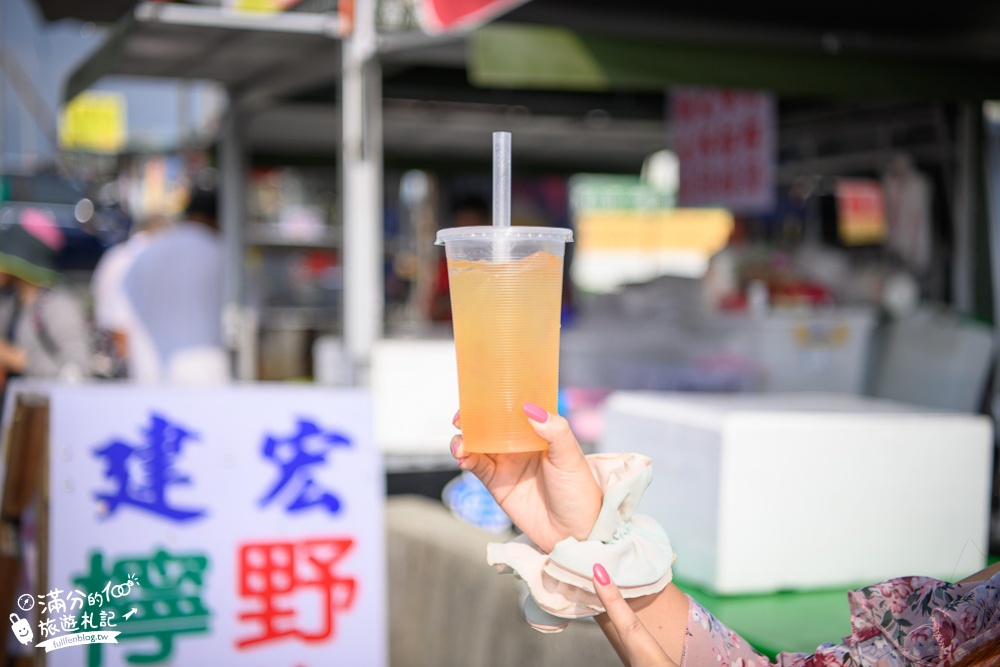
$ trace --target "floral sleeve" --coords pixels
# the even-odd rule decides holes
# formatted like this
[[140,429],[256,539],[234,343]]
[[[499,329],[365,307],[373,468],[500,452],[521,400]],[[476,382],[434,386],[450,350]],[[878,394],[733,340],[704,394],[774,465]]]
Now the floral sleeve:
[[913,665],[933,667],[959,659],[978,646],[1000,640],[1000,573],[989,579],[963,584],[953,584],[926,577],[907,577],[895,579],[848,593],[851,612],[851,635],[836,644],[823,644],[812,654],[780,653],[775,663],[757,652],[742,638],[719,621],[696,602],[691,599],[681,667],[701,667],[709,665],[723,667],[905,667]]
[[689,613],[683,652],[681,667],[700,667],[710,665],[718,665],[722,667],[769,667],[773,665],[768,659],[754,650],[747,642],[717,619],[694,600],[689,598]]

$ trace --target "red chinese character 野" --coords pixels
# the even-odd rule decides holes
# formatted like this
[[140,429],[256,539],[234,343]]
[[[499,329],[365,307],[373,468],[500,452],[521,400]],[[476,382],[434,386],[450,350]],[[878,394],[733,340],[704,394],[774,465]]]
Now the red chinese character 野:
[[[353,606],[356,581],[353,577],[336,576],[334,566],[353,546],[354,540],[350,538],[327,538],[287,542],[254,543],[241,546],[239,567],[240,597],[256,600],[255,609],[239,613],[239,620],[255,622],[259,629],[256,634],[237,641],[237,647],[241,649],[251,645],[291,637],[310,643],[326,640],[334,636],[334,612],[348,610]],[[292,601],[302,601],[302,592],[311,592],[318,596],[320,610],[297,610]],[[317,628],[302,628],[296,622],[296,616],[299,611],[304,619],[321,619]]]

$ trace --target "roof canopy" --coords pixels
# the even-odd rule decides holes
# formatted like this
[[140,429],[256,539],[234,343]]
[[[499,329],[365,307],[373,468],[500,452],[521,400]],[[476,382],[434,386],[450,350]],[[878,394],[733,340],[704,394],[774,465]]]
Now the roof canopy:
[[215,7],[145,2],[138,4],[129,15],[117,23],[104,43],[70,75],[64,95],[67,100],[87,89],[105,75],[120,75],[217,81],[235,94],[247,90],[260,97],[280,97],[294,91],[335,80],[339,73],[341,22],[336,14],[294,13],[260,14],[225,11]]
[[[380,35],[386,156],[488,164],[489,144],[480,137],[503,124],[518,134],[517,155],[522,164],[569,165],[577,169],[636,170],[644,156],[666,145],[664,90],[675,84],[715,85],[770,89],[784,96],[843,101],[958,100],[1000,97],[1000,6],[956,0],[923,15],[911,4],[843,0],[824,13],[796,1],[764,0],[750,5],[739,0],[712,0],[681,4],[656,0],[531,0],[479,30],[433,38],[414,33]],[[107,41],[70,76],[64,95],[70,99],[107,74],[217,81],[248,105],[258,102],[259,112],[250,119],[248,140],[255,151],[336,152],[338,114],[328,111],[337,103],[341,26],[336,14],[297,12],[258,15],[231,12],[219,7],[165,3],[140,3],[115,25]]]
[[952,100],[1000,97],[1000,61],[966,52],[943,53],[933,48],[907,54],[898,49],[856,48],[841,45],[836,36],[818,37],[813,45],[792,39],[766,44],[712,43],[690,39],[669,40],[608,36],[575,32],[562,27],[507,23],[483,27],[472,36],[469,78],[475,85],[496,87],[601,90],[613,89],[662,90],[672,85],[711,85],[725,87],[768,89],[782,94],[892,98],[897,97]]

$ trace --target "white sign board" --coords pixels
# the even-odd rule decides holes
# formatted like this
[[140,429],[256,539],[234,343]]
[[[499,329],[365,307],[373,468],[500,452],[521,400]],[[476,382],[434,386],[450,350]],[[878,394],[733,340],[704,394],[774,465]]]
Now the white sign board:
[[24,613],[32,619],[35,646],[44,645],[50,667],[136,664],[288,666],[351,665],[381,667],[387,664],[383,513],[385,485],[381,459],[372,442],[370,398],[364,391],[273,385],[215,388],[182,388],[94,385],[51,389],[49,566],[47,591],[31,591],[36,605]]
[[763,92],[708,89],[704,88],[678,88],[671,91],[671,128],[674,150],[680,160],[680,180],[678,204],[683,207],[724,207],[737,214],[767,213],[773,209],[775,201],[774,180],[776,153],[776,124],[775,103],[772,95]]

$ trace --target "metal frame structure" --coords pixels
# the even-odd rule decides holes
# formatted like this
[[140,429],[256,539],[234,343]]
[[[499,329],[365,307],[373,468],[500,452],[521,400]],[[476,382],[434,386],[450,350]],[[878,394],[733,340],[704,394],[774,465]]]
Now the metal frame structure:
[[290,93],[339,79],[341,88],[340,170],[344,228],[344,333],[356,384],[366,384],[367,362],[373,342],[381,335],[382,288],[381,267],[381,122],[380,79],[374,19],[375,0],[355,0],[353,19],[337,14],[294,13],[246,14],[215,7],[144,2],[137,5],[129,17],[116,25],[106,43],[71,77],[64,96],[68,99],[85,90],[106,73],[212,80],[226,87],[230,102],[219,133],[221,227],[225,246],[223,329],[228,347],[235,353],[236,374],[242,381],[255,379],[254,313],[244,306],[243,247],[245,238],[247,157],[246,130],[250,116]]
[[[521,160],[531,152],[561,151],[567,162],[581,163],[580,156],[602,154],[602,160],[654,151],[668,141],[664,119],[614,118],[614,124],[595,132],[584,119],[567,115],[563,98],[548,106],[558,106],[560,115],[508,116],[518,100],[549,88],[463,92],[461,96],[434,102],[440,89],[429,84],[421,98],[413,79],[403,85],[390,83],[391,71],[415,62],[462,62],[468,45],[472,54],[482,35],[375,34],[375,0],[355,0],[353,16],[298,13],[247,15],[212,7],[143,2],[114,26],[108,39],[69,80],[65,96],[70,99],[106,74],[213,80],[226,87],[231,102],[219,136],[223,227],[227,245],[225,330],[238,359],[239,378],[254,378],[253,313],[244,308],[241,262],[249,136],[262,130],[271,142],[338,152],[344,228],[344,334],[356,384],[365,384],[368,352],[382,333],[382,149],[394,142],[413,154],[488,161],[488,142],[477,155],[471,147],[492,130],[516,123],[515,155]],[[978,114],[975,97],[996,89],[995,77],[987,76],[1000,54],[991,44],[994,22],[976,19],[971,3],[960,3],[952,20],[957,30],[968,22],[967,38],[958,39],[942,26],[930,44],[917,43],[873,20],[864,40],[823,26],[834,19],[813,18],[808,26],[762,29],[768,17],[762,14],[751,30],[737,25],[741,4],[724,0],[727,20],[682,21],[655,2],[632,0],[613,26],[601,19],[606,6],[597,0],[534,0],[504,16],[505,21],[566,26],[574,30],[610,33],[593,42],[602,49],[591,53],[618,53],[610,47],[625,43],[632,57],[662,68],[647,72],[651,89],[662,90],[678,58],[643,58],[643,47],[704,55],[708,62],[748,62],[742,49],[794,65],[798,84],[822,87],[815,69],[803,66],[805,56],[837,75],[844,88],[872,81],[870,67],[895,68],[894,84],[920,85],[924,98],[939,93],[970,95],[960,127],[952,209],[959,262],[971,256],[975,200],[972,185],[977,170],[972,151]],[[339,118],[328,99],[286,103],[298,93],[336,85],[338,92]],[[972,301],[972,278],[955,267],[956,305],[967,309]],[[395,115],[400,103],[434,104],[435,123],[421,122],[417,113]],[[904,21],[927,31],[936,26],[909,14]],[[869,15],[866,2],[848,6],[860,18]],[[396,85],[383,112],[383,86]],[[683,71],[697,63],[685,55]],[[1000,279],[994,277],[994,292],[1000,293]],[[629,147],[614,154],[608,147]],[[994,212],[990,232],[998,225]]]

